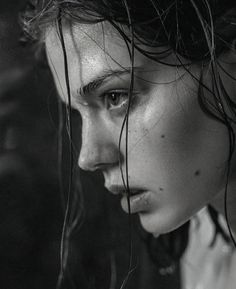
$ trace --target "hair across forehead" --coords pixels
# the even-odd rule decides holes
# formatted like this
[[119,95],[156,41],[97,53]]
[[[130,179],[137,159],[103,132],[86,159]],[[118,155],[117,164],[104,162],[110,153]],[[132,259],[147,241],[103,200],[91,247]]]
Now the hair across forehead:
[[[44,34],[45,28],[51,25],[57,21],[59,17],[66,19],[66,22],[81,23],[96,23],[106,21],[110,22],[119,32],[119,33],[129,41],[131,36],[126,33],[132,25],[136,41],[151,47],[169,46],[175,52],[193,61],[209,60],[213,50],[216,55],[230,48],[230,44],[236,37],[236,31],[235,27],[236,19],[236,9],[235,0],[190,0],[186,1],[180,0],[145,0],[141,1],[121,0],[114,0],[112,1],[104,0],[38,0],[36,5],[32,5],[24,15],[25,31],[35,39],[37,39]],[[153,56],[157,58],[161,56],[158,54]],[[124,27],[129,28],[124,32]]]

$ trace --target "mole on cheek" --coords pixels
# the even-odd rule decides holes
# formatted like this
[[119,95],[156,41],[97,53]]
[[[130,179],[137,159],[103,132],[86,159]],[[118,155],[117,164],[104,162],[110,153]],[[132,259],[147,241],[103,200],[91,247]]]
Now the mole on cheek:
[[199,176],[200,174],[200,170],[196,170],[194,174],[195,176]]
[[163,134],[162,133],[161,138],[165,138],[165,135]]
[[158,189],[161,191],[165,190],[161,187]]

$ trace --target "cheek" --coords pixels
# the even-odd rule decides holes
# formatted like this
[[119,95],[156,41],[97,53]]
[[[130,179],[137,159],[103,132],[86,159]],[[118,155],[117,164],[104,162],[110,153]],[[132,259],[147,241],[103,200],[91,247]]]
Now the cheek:
[[[209,197],[205,192],[209,190],[209,195],[215,193],[223,183],[223,173],[227,156],[227,133],[225,128],[219,123],[211,119],[202,112],[198,104],[197,95],[192,92],[184,90],[178,90],[178,94],[173,87],[169,89],[163,88],[158,90],[155,96],[152,97],[145,110],[139,113],[138,121],[136,121],[134,131],[131,145],[132,151],[135,158],[131,157],[133,161],[136,174],[143,178],[154,189],[163,189],[171,194],[175,191],[176,200],[184,195],[187,199],[191,194],[196,194],[196,199],[202,196]],[[143,164],[139,170],[140,164]]]

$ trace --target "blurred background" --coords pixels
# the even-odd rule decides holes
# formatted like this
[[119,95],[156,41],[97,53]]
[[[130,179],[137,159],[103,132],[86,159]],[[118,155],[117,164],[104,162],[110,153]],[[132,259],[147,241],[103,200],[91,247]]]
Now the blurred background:
[[[55,88],[48,68],[35,60],[33,48],[20,44],[21,30],[19,23],[19,12],[23,10],[26,4],[26,0],[0,0],[0,7],[0,288],[7,289],[39,289],[56,288],[59,269],[60,244],[63,220],[63,199],[60,192],[58,176],[58,103]],[[119,288],[128,268],[129,256],[129,236],[128,217],[120,210],[119,199],[107,193],[103,188],[101,175],[82,172],[77,172],[81,177],[84,194],[85,214],[83,225],[79,231],[72,236],[70,241],[69,262],[70,273],[64,287],[68,288],[108,288],[112,289]],[[155,259],[148,248],[152,238],[140,228],[139,223],[135,220],[135,229],[133,233],[134,247],[134,259],[138,266],[130,280],[128,288],[152,289],[157,288],[179,288],[179,271],[178,266],[174,272],[160,271],[155,263],[162,251],[157,249]],[[62,178],[67,185],[69,167],[68,139],[64,130]],[[75,142],[79,148],[80,139],[79,116],[73,113]]]

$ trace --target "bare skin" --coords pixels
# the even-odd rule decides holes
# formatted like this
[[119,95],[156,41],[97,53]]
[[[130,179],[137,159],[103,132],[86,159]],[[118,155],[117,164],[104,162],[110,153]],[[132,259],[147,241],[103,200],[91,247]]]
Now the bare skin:
[[[176,228],[189,219],[202,208],[209,203],[213,203],[219,212],[223,213],[223,202],[225,182],[225,168],[228,155],[228,135],[225,126],[205,115],[199,106],[197,97],[198,83],[184,69],[160,64],[149,59],[136,51],[135,56],[135,74],[134,95],[130,110],[128,146],[129,182],[132,194],[131,201],[131,212],[139,214],[141,223],[145,230],[155,235],[168,232]],[[127,107],[130,78],[129,74],[130,60],[125,43],[109,25],[105,25],[105,35],[100,24],[94,25],[80,25],[64,30],[70,82],[72,94],[72,105],[82,116],[82,146],[78,163],[83,170],[101,170],[104,175],[106,188],[115,194],[120,194],[124,193],[119,166],[119,152],[118,143],[121,127]],[[67,102],[64,66],[62,48],[55,29],[51,28],[47,32],[45,37],[47,53],[49,61],[59,93],[63,101]],[[236,196],[233,192],[235,176],[235,164],[233,160],[232,173],[229,185],[229,213],[232,217],[232,226],[235,230],[236,218]],[[231,75],[235,75],[235,65],[229,65],[224,62],[232,63],[236,56],[229,53],[222,58],[222,63]],[[235,92],[235,83],[222,74],[229,93]],[[121,164],[125,169],[125,139],[123,135],[121,147]],[[199,79],[200,69],[197,65],[191,65],[190,70]],[[128,211],[126,197],[121,197],[121,204],[124,211]],[[178,63],[173,54],[166,59],[171,64]],[[205,82],[209,84],[210,78],[206,68]],[[82,88],[93,80],[93,85],[89,84],[89,89]]]

